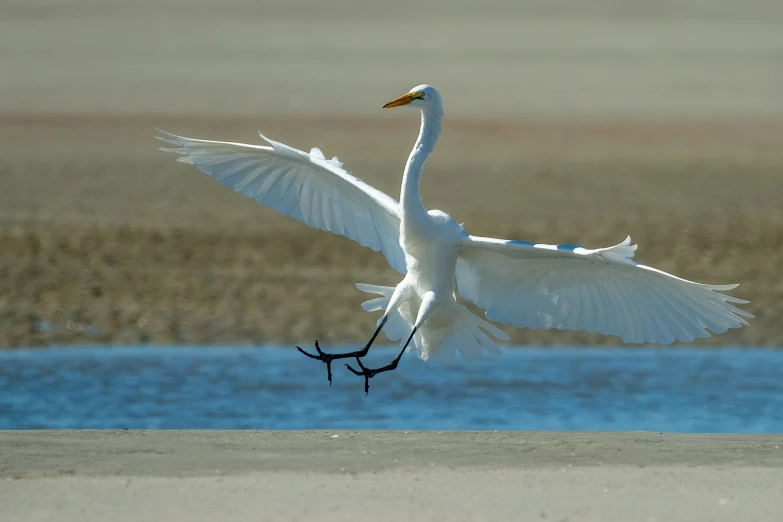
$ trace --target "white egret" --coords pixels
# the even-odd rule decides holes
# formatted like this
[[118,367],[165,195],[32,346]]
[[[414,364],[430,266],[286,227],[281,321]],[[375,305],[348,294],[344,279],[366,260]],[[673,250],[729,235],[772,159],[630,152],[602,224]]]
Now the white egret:
[[[315,342],[317,354],[301,352],[326,364],[330,384],[332,360],[355,357],[360,369],[348,368],[365,379],[365,392],[373,375],[394,369],[412,341],[422,360],[439,355],[453,358],[456,351],[464,361],[474,361],[486,352],[500,354],[494,340],[509,340],[506,333],[474,314],[457,301],[456,294],[485,310],[488,319],[522,328],[580,330],[618,336],[627,343],[658,343],[687,342],[748,324],[742,317],[754,317],[733,305],[748,302],[722,293],[738,285],[708,285],[691,282],[631,260],[637,247],[628,238],[614,246],[596,249],[479,237],[468,234],[447,213],[424,208],[418,188],[422,170],[440,135],[444,108],[438,90],[421,84],[383,107],[412,107],[421,111],[421,130],[404,169],[399,202],[352,176],[335,157],[329,160],[315,147],[307,153],[261,136],[269,146],[191,139],[164,132],[160,139],[174,146],[160,149],[183,155],[177,161],[189,163],[231,189],[310,226],[345,236],[384,255],[391,266],[405,276],[395,288],[357,283],[358,289],[381,296],[363,303],[364,311],[383,311],[376,330],[363,350],[339,354],[325,354]],[[397,357],[386,367],[369,369],[361,361],[383,327],[390,340],[405,340]]]

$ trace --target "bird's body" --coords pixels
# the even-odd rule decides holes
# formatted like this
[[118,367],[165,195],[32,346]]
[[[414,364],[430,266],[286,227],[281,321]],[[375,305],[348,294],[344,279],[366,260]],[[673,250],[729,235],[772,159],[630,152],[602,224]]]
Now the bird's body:
[[[577,246],[540,244],[471,236],[445,212],[425,209],[418,191],[423,165],[433,150],[441,130],[443,107],[439,92],[422,84],[384,107],[409,106],[421,109],[422,122],[419,135],[405,166],[399,203],[349,174],[335,158],[327,161],[318,149],[312,149],[309,154],[265,138],[271,147],[190,139],[166,133],[161,139],[176,146],[162,149],[184,155],[178,160],[191,163],[226,186],[313,227],[343,235],[377,251],[382,251],[392,267],[405,275],[396,288],[357,284],[360,290],[381,295],[363,304],[365,311],[384,310],[379,325],[390,339],[412,341],[424,360],[436,354],[452,358],[456,351],[468,362],[479,358],[483,352],[500,353],[493,339],[508,340],[507,335],[460,304],[456,295],[486,310],[487,318],[519,327],[582,330],[620,336],[625,342],[667,344],[678,340],[687,342],[748,324],[743,317],[753,316],[733,305],[747,302],[721,293],[738,285],[705,285],[687,281],[632,261],[636,248],[628,239],[612,247],[591,250]],[[378,332],[360,353],[309,355],[328,363],[345,355],[363,357]],[[375,371],[362,367],[366,380],[377,372],[396,368],[397,359],[390,367]]]
[[459,246],[466,233],[450,216],[436,209],[427,213],[425,218],[416,221],[416,225],[412,226],[406,219],[402,220],[400,235],[401,244],[405,253],[407,277],[409,283],[420,292],[432,291],[440,295],[452,293]]
[[[401,223],[400,238],[406,261],[406,275],[393,291],[385,309],[386,313],[399,315],[400,330],[393,337],[403,339],[413,326],[418,325],[418,330],[414,340],[421,358],[427,360],[435,353],[450,358],[457,351],[464,360],[473,361],[481,356],[481,341],[487,341],[486,348],[497,353],[493,342],[477,328],[493,334],[497,339],[508,340],[507,335],[473,314],[457,302],[454,283],[460,246],[467,235],[460,225],[444,212],[432,210],[412,219],[403,219]],[[452,331],[460,334],[444,345],[444,340]],[[467,322],[472,328],[462,327],[461,322]],[[392,325],[386,331],[392,332]]]

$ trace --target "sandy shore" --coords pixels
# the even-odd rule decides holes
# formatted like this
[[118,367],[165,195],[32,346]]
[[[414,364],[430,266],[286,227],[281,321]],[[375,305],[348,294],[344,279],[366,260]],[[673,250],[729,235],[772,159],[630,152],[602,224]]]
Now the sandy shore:
[[0,519],[18,521],[179,520],[446,520],[665,521],[778,520],[783,506],[783,436],[684,435],[647,433],[537,432],[361,432],[327,431],[284,432],[178,431],[21,431],[0,433]]

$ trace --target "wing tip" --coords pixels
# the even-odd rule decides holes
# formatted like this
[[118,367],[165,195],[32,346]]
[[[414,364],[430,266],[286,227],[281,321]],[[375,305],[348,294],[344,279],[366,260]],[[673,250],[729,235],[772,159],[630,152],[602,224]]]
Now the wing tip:
[[[155,127],[152,128],[163,136],[154,136],[156,139],[169,144],[181,146],[185,145],[187,138],[182,137]],[[167,150],[164,152],[175,152],[172,150]]]
[[273,146],[277,143],[268,138],[259,130],[258,129],[258,134],[261,139]]
[[178,138],[176,139],[182,138],[182,137],[167,131],[161,129],[156,127],[153,127],[154,130],[159,133],[163,135],[164,135],[164,137],[156,136],[157,139],[174,138]]
[[[165,152],[174,153],[179,153],[179,149],[170,147],[158,147],[158,150]],[[160,139],[162,138],[157,138]]]

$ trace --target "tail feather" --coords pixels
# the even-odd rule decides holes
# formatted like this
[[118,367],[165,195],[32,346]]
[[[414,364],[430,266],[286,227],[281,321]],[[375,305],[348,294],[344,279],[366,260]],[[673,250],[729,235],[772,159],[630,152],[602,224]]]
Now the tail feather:
[[367,293],[373,293],[382,295],[386,296],[387,295],[390,297],[394,290],[393,287],[382,286],[362,283],[355,283],[355,286],[360,290]]
[[388,304],[390,300],[390,297],[382,297],[384,296],[368,300],[362,303],[362,307],[365,311],[369,312],[381,310],[385,309]]
[[[392,341],[405,340],[411,331],[413,319],[410,316],[410,306],[406,303],[390,315],[383,330],[388,339]],[[359,283],[355,283],[358,289],[368,293],[380,294],[380,296],[363,302],[361,306],[366,311],[370,312],[372,311],[385,310],[389,303],[394,291],[394,287],[389,287]],[[378,325],[381,319],[379,316]]]

